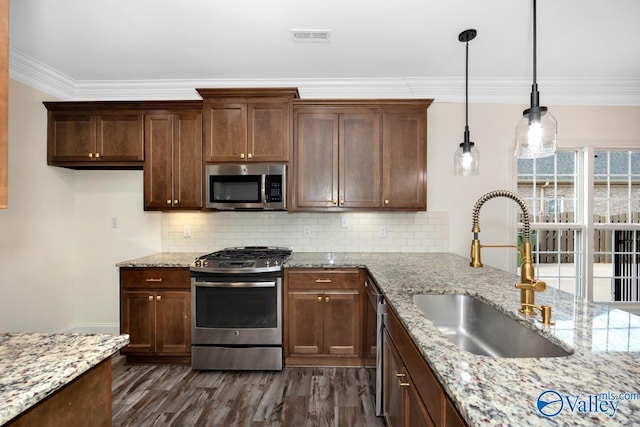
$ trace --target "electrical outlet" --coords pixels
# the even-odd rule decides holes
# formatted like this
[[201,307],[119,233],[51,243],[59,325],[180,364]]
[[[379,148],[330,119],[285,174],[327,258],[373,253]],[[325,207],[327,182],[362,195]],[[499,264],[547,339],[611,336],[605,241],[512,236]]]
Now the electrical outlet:
[[309,226],[304,226],[303,229],[303,236],[306,237],[311,237],[311,227]]
[[348,216],[346,215],[342,215],[341,218],[341,227],[344,228],[348,228],[349,226]]
[[111,217],[110,224],[111,224],[111,228],[118,228],[118,218],[116,217]]
[[383,225],[384,226],[380,226],[379,231],[379,237],[384,238],[388,237],[387,236],[387,227]]
[[183,238],[187,239],[191,238],[191,229],[190,225],[184,225],[183,228]]

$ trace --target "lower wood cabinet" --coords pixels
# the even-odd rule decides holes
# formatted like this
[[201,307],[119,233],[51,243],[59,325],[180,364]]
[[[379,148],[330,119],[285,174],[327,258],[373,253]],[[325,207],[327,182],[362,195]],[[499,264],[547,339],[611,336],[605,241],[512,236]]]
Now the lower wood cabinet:
[[358,366],[362,364],[363,350],[363,282],[363,275],[359,269],[285,269],[285,309],[284,318],[285,350],[285,365],[329,365]]
[[126,355],[129,362],[180,363],[189,364],[191,349],[191,312],[190,273],[188,268],[120,268],[121,286],[121,333],[130,334],[130,342],[120,353]]
[[384,414],[386,423],[388,427],[410,426],[421,427],[425,426],[448,427],[461,427],[466,425],[444,391],[430,368],[401,324],[393,310],[388,308],[385,324],[383,347],[384,356],[383,377]]

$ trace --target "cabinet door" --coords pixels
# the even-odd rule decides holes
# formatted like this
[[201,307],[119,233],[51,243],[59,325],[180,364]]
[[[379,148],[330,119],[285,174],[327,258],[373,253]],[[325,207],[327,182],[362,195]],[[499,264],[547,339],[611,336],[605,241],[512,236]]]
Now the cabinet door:
[[323,295],[324,303],[324,353],[335,356],[358,357],[361,355],[362,336],[360,322],[361,313],[360,294],[357,290],[351,291],[325,291]]
[[185,112],[175,115],[173,154],[173,199],[175,208],[190,209],[198,209],[202,207],[203,162],[202,157],[202,114],[198,112]]
[[426,110],[417,110],[412,112],[384,112],[383,119],[383,203],[384,208],[426,210]]
[[377,208],[381,206],[380,200],[381,188],[381,149],[382,139],[381,114],[373,112],[358,114],[340,114],[339,183],[339,207],[368,208]]
[[86,113],[75,113],[49,112],[48,137],[48,162],[62,162],[89,161],[95,159],[96,147],[96,119],[95,115]]
[[247,132],[247,107],[246,103],[232,103],[214,102],[205,100],[203,108],[204,130],[204,140],[205,162],[242,162],[246,161]]
[[422,401],[412,380],[407,375],[407,382],[403,384],[409,384],[404,387],[405,398],[407,399],[407,409],[405,425],[409,427],[431,427],[436,426],[432,420],[426,407]]
[[144,155],[144,115],[135,113],[105,113],[97,115],[97,133],[96,156],[103,161],[115,161],[130,162],[143,161]]
[[173,154],[173,116],[169,114],[154,114],[145,116],[145,150],[144,175],[144,203],[145,209],[165,209],[172,206],[173,200],[172,188],[173,174],[172,158]]
[[163,354],[190,354],[191,346],[191,342],[190,293],[182,291],[166,291],[164,292],[159,292],[155,295],[156,309],[156,352]]
[[405,425],[405,415],[407,411],[407,400],[404,396],[404,391],[402,385],[405,373],[402,362],[399,355],[388,334],[385,329],[383,343],[383,385],[384,415],[387,427],[401,427]]
[[290,291],[288,294],[288,314],[287,319],[288,341],[287,350],[290,355],[320,355],[323,351],[323,311],[324,301],[321,292],[309,291]]
[[338,199],[338,154],[339,116],[335,114],[315,113],[299,113],[296,119],[296,184],[295,205],[300,208],[331,207],[337,207]]
[[247,160],[257,162],[285,162],[289,161],[289,148],[291,140],[291,130],[290,120],[291,112],[291,102],[276,102],[250,103],[248,106],[248,133]]
[[145,353],[151,353],[155,351],[155,294],[152,292],[140,291],[123,291],[121,298],[121,333],[130,335],[130,343],[120,351],[124,354]]

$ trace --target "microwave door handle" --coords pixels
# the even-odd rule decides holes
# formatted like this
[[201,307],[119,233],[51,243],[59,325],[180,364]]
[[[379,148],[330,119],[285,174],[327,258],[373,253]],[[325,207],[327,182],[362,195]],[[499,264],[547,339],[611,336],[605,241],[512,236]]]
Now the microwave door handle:
[[229,288],[265,288],[276,287],[276,281],[264,282],[221,282],[201,281],[197,281],[193,284],[197,287]]
[[267,176],[266,174],[262,174],[261,177],[261,201],[262,203],[266,203],[267,202],[266,197],[266,192]]

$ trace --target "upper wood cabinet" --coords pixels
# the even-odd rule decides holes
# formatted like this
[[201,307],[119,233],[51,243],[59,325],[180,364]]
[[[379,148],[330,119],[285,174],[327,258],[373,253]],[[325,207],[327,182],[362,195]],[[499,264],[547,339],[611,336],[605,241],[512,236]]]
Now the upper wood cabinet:
[[295,208],[378,208],[380,204],[382,122],[380,113],[365,109],[337,112],[332,112],[330,108],[314,111],[296,108],[295,123],[296,159],[295,163],[296,177]]
[[405,209],[426,210],[426,143],[427,135],[426,106],[411,110],[387,111],[383,112],[383,184],[382,191],[383,207],[391,209]]
[[8,40],[9,0],[0,0],[0,208],[6,208],[8,204],[8,57],[9,47]]
[[290,158],[292,135],[292,100],[299,97],[297,88],[257,88],[255,89],[197,89],[203,100],[204,140],[204,158],[207,163],[285,162],[289,162]]
[[376,210],[385,209],[408,210],[426,210],[426,110],[431,100],[296,100],[294,104],[294,150],[295,154],[291,210]]
[[192,105],[186,102],[164,111],[148,112],[145,116],[145,150],[144,173],[144,205],[146,210],[200,209],[202,205],[203,162],[202,157],[202,111],[199,105]]
[[144,111],[140,110],[140,102],[45,102],[44,104],[48,110],[48,164],[69,167],[136,167],[141,168],[144,157]]

